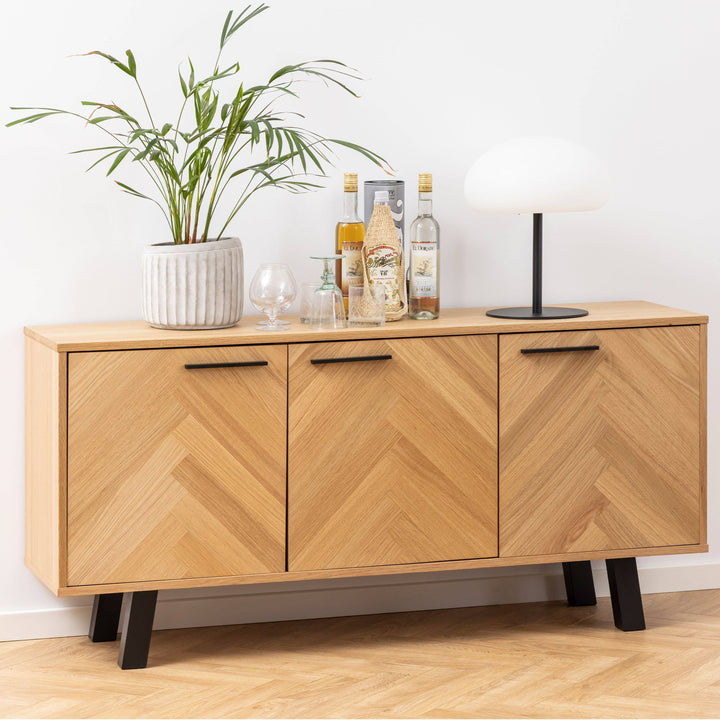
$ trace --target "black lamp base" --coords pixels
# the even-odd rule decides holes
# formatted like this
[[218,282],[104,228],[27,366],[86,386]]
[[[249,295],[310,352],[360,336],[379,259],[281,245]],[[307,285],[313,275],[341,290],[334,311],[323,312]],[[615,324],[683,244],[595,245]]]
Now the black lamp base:
[[542,251],[543,217],[542,213],[533,213],[533,290],[531,307],[521,307],[499,308],[487,311],[486,314],[491,317],[525,320],[564,319],[588,316],[588,311],[581,309],[558,307],[547,307],[542,305]]
[[534,313],[532,307],[512,307],[508,308],[500,308],[486,311],[486,314],[491,317],[528,320],[557,319],[563,319],[581,317],[588,315],[588,310],[559,307],[541,307],[541,313]]

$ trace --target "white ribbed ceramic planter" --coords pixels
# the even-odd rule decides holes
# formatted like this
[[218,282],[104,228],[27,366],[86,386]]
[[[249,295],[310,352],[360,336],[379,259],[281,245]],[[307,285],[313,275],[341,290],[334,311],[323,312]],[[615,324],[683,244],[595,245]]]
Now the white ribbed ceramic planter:
[[243,255],[241,241],[237,238],[224,238],[203,243],[177,245],[170,243],[157,244],[146,247],[143,256],[143,313],[145,320],[154,327],[166,329],[208,329],[230,327],[241,319],[243,307]]

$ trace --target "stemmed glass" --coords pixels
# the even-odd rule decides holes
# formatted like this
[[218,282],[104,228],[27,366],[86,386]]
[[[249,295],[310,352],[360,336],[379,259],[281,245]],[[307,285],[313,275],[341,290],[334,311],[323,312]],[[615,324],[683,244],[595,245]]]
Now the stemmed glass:
[[[289,321],[278,318],[275,323],[279,326],[288,326],[292,323]],[[257,323],[257,325],[262,326],[266,326],[269,322],[266,320],[262,320]],[[286,308],[284,308],[279,312],[283,312]]]
[[343,255],[333,255],[331,256],[311,256],[311,258],[323,261],[322,285],[315,290],[313,294],[310,311],[309,326],[314,329],[324,329],[347,328],[347,322],[342,292],[335,282],[333,266],[335,260],[342,259]]
[[255,308],[268,316],[267,324],[256,325],[256,330],[265,331],[283,331],[287,329],[287,325],[280,325],[277,321],[277,315],[280,311],[289,307],[296,295],[296,284],[290,269],[286,264],[274,263],[268,263],[260,266],[253,277],[250,287],[250,299]]

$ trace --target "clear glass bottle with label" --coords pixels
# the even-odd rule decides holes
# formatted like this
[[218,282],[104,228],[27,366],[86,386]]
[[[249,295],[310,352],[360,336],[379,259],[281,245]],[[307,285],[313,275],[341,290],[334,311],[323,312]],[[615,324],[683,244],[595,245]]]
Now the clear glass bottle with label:
[[352,285],[363,285],[362,249],[365,236],[365,226],[358,214],[358,185],[357,174],[351,173],[344,173],[344,184],[343,214],[336,226],[335,247],[336,254],[345,256],[340,260],[336,260],[336,281],[342,292],[346,314],[348,309],[348,288]]
[[440,232],[439,225],[432,213],[432,174],[422,172],[419,176],[419,192],[418,215],[410,227],[409,239],[410,243],[409,266],[409,317],[418,320],[429,320],[438,318],[440,309],[439,300],[439,240]]

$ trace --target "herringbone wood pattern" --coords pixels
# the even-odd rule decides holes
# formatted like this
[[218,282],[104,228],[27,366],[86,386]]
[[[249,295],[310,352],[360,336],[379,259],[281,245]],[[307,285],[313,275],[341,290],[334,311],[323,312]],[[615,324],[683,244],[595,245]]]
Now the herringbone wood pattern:
[[[497,336],[470,336],[306,344],[289,347],[289,454],[288,458],[289,570],[385,565],[485,557],[497,555]],[[389,360],[313,365],[311,359],[391,355]]]
[[86,637],[0,643],[0,716],[30,718],[214,717],[307,718],[517,718],[715,718],[720,716],[720,590],[644,596],[648,631],[624,634],[613,627],[609,598],[600,598],[597,607],[570,608],[559,602],[155,632],[147,670],[121,672],[115,664],[118,643],[92,644]]
[[[71,354],[69,364],[69,551],[69,585],[232,575],[285,570],[286,346],[245,348],[212,348],[129,351]],[[185,369],[185,363],[245,362],[267,360],[267,367]]]
[[[500,337],[500,555],[509,556],[701,543],[701,423],[700,335],[698,326],[670,327],[509,335]],[[521,354],[521,348],[566,347],[599,345],[598,351]]]

